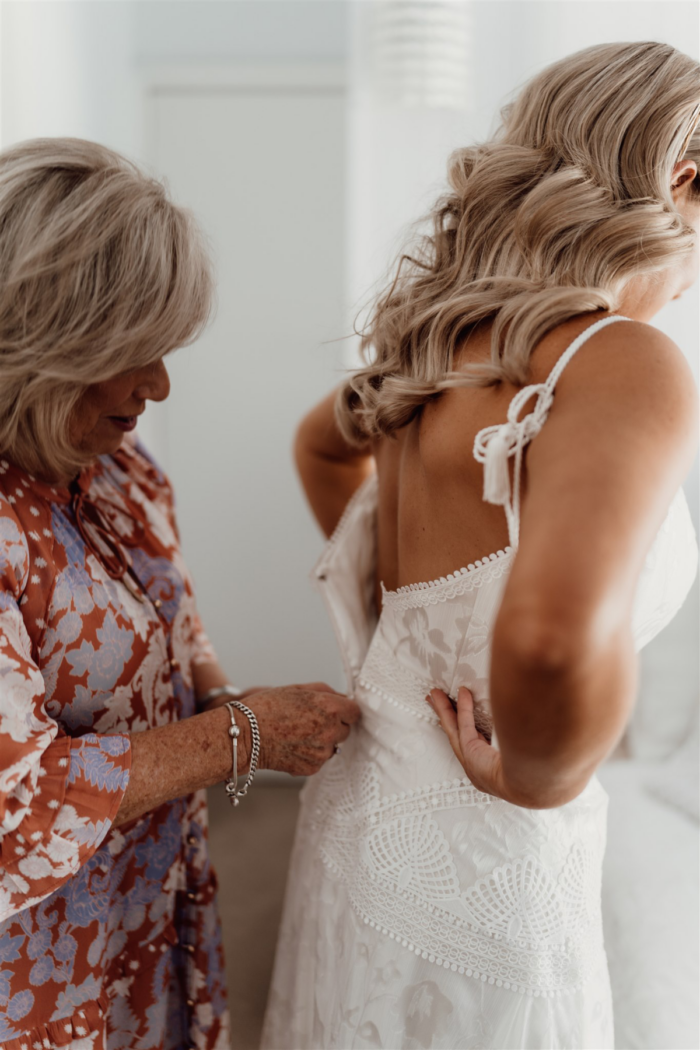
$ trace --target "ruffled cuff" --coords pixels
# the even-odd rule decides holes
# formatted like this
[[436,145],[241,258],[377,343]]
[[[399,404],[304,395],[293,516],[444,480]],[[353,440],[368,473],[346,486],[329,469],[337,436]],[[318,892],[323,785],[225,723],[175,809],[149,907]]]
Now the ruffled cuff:
[[[126,734],[114,735],[88,734],[79,738],[59,737],[44,753],[39,779],[26,813],[16,830],[7,835],[3,843],[3,865],[6,875],[16,887],[10,912],[23,908],[55,891],[66,879],[75,874],[97,849],[111,827],[128,784],[131,759],[130,737]],[[4,888],[10,889],[6,878]]]
[[[77,1007],[70,1015],[35,1026],[7,1042],[2,1042],[2,1050],[27,1050],[31,1047],[59,1047],[88,1046],[87,1038],[96,1032],[99,1034],[98,1046],[105,1045],[106,1027],[106,1018],[109,1007],[109,998],[103,993],[98,999],[87,1002]],[[34,1005],[34,994],[30,991],[22,991],[14,999],[25,998],[27,1003],[18,1004],[18,1009]]]

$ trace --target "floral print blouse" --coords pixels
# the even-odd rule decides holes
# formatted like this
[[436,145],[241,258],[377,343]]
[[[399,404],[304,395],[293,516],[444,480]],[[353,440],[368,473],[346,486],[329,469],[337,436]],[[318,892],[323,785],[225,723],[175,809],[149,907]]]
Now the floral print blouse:
[[[134,439],[127,439],[116,454],[99,458],[69,489],[50,487],[0,459],[0,1045],[7,1050],[66,1047],[82,1050],[225,1048],[229,1042],[215,878],[208,859],[205,792],[165,804],[117,830],[111,827],[130,777],[130,734],[186,718],[196,712],[191,665],[215,659],[197,615],[192,585],[181,556],[169,483]],[[130,566],[123,577],[110,570],[115,548]]]

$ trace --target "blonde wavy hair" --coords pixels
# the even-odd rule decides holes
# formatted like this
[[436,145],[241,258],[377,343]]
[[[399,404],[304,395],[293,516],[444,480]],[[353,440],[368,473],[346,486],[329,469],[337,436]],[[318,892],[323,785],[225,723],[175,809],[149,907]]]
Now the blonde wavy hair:
[[[455,386],[527,383],[530,353],[549,330],[575,315],[602,310],[614,311],[622,290],[632,277],[668,268],[693,250],[695,235],[675,207],[671,193],[672,169],[685,156],[700,164],[700,66],[665,43],[643,42],[597,45],[559,61],[534,77],[502,112],[502,125],[490,141],[458,150],[451,156],[448,171],[449,192],[437,202],[430,216],[432,229],[411,252],[401,255],[393,279],[373,305],[359,345],[366,365],[346,380],[338,395],[335,414],[344,437],[354,444],[389,434],[408,423],[426,401]],[[455,354],[472,326],[492,319],[490,360],[453,371]],[[697,178],[692,192],[700,194]]]
[[208,254],[192,214],[170,201],[165,186],[107,147],[79,139],[57,138],[26,141],[0,154],[0,453],[32,473],[52,478],[73,477],[90,459],[71,444],[71,420],[86,387],[157,362],[167,352],[196,338],[208,320],[213,299],[213,281]]

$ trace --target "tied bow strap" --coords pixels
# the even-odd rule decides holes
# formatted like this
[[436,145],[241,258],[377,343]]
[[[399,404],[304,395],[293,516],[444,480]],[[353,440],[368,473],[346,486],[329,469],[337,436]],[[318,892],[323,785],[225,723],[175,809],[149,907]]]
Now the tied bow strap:
[[[512,546],[517,547],[519,535],[520,491],[522,460],[525,447],[540,431],[546,420],[553,401],[556,384],[565,367],[588,338],[611,323],[629,319],[619,315],[610,315],[599,320],[580,333],[558,360],[545,382],[524,387],[514,397],[509,405],[506,423],[485,428],[476,434],[473,453],[476,460],[484,465],[484,501],[504,506]],[[520,420],[520,413],[534,396],[536,400],[532,411]],[[512,496],[508,460],[514,456],[514,481]]]
[[[506,505],[510,498],[510,481],[508,460],[511,454],[513,436],[509,424],[493,426],[479,433],[474,452],[475,458],[484,464],[484,475],[483,498],[486,502],[498,505]],[[484,458],[479,460],[478,451]]]
[[[521,468],[524,448],[540,431],[545,421],[553,399],[553,392],[548,384],[538,384],[522,388],[509,404],[507,422],[482,429],[476,436],[473,453],[476,460],[484,465],[484,478],[483,497],[486,502],[504,506],[508,520],[511,543],[517,544],[519,529],[519,505]],[[533,411],[520,419],[520,413],[533,396],[537,398]],[[514,457],[514,487],[511,495],[509,463],[510,457]]]

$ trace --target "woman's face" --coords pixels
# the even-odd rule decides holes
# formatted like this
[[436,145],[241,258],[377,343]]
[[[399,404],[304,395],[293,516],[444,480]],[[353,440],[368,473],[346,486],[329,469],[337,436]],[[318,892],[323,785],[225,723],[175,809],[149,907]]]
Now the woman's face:
[[156,363],[88,387],[77,405],[72,423],[72,437],[74,446],[94,457],[115,452],[119,447],[125,434],[135,428],[138,418],[144,411],[147,400],[162,401],[167,398],[170,390],[170,382],[164,362],[160,360]]

